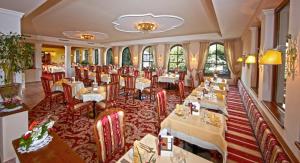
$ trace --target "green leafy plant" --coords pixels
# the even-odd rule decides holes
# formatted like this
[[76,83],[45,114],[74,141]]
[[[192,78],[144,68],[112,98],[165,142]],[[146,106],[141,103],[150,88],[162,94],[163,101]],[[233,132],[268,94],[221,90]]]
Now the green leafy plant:
[[89,63],[87,60],[83,60],[81,63],[82,66],[86,66],[90,64]]
[[14,33],[11,33],[7,34],[0,34],[0,68],[3,69],[5,76],[5,81],[4,79],[5,84],[9,84],[12,85],[13,83],[13,74],[16,72],[21,72],[31,67],[32,65],[32,55],[34,51],[34,50],[31,44],[25,42],[25,38],[21,35]]

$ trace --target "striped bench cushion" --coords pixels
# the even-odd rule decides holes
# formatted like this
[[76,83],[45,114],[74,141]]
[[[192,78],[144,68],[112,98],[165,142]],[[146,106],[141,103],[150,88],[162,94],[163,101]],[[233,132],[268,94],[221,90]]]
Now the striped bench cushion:
[[239,91],[242,97],[242,101],[246,110],[252,129],[256,138],[256,140],[259,145],[260,150],[263,157],[264,162],[271,163],[286,163],[291,162],[279,143],[261,114],[257,108],[256,104],[255,103],[248,93],[243,84],[239,81],[238,84]]

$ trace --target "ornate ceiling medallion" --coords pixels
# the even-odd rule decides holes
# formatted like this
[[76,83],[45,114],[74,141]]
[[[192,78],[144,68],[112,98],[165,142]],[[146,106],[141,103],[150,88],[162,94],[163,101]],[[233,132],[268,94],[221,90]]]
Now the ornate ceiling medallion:
[[87,31],[65,31],[64,30],[63,35],[69,38],[75,39],[88,40],[90,41],[95,40],[100,40],[107,39],[108,37],[108,35],[104,33],[99,32]]
[[115,29],[116,29],[123,32],[134,32],[132,33],[140,32],[145,33],[143,32],[154,33],[165,32],[176,28],[180,26],[184,23],[184,19],[177,16],[169,15],[154,15],[150,13],[149,14],[133,15],[126,15],[120,16],[117,20],[113,22]]

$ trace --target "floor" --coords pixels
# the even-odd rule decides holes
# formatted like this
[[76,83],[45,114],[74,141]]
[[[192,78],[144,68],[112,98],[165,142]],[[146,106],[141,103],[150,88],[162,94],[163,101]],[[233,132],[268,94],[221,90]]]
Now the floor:
[[29,108],[30,109],[37,105],[44,97],[44,95],[42,86],[41,82],[34,82],[30,83],[26,83],[26,86],[24,90],[23,91],[23,103],[26,104]]

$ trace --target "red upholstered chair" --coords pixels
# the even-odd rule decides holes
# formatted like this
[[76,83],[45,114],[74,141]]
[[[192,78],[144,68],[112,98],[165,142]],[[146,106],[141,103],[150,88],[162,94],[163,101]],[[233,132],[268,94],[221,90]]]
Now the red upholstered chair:
[[101,71],[96,71],[96,81],[98,84],[98,86],[102,85],[103,83],[101,79]]
[[67,110],[72,114],[72,122],[74,122],[74,117],[75,113],[79,111],[80,115],[82,110],[87,110],[87,112],[91,111],[92,109],[93,103],[91,102],[82,102],[78,100],[75,100],[72,95],[72,89],[71,85],[64,83],[62,83],[64,92],[64,96],[66,101],[67,106]]
[[156,95],[156,103],[157,107],[158,121],[158,127],[157,125],[158,132],[159,134],[160,128],[161,119],[164,119],[166,117],[167,113],[167,100],[166,91],[164,90],[159,91]]
[[95,140],[97,148],[97,153],[99,162],[107,163],[113,160],[114,159],[119,159],[117,158],[113,158],[116,156],[123,155],[125,151],[125,136],[124,132],[125,128],[124,129],[125,124],[124,119],[124,112],[120,109],[116,108],[112,108],[100,113],[94,125],[94,130]]
[[60,80],[65,78],[65,72],[54,72],[56,73],[52,73],[52,79],[54,83]]
[[139,70],[134,70],[133,75],[134,73],[134,77],[138,77],[139,75]]
[[94,80],[90,79],[89,78],[89,71],[86,69],[84,69],[84,77],[83,82],[85,86],[91,86]]
[[[52,107],[52,99],[55,98],[62,97],[63,100],[63,96],[64,97],[62,92],[60,91],[51,91],[50,80],[46,77],[41,77],[41,80],[43,89],[45,96],[44,101],[45,99],[45,103],[46,105],[48,99],[50,103],[50,110]],[[56,99],[55,101],[57,101]]]
[[123,73],[123,68],[120,68],[117,70],[119,75],[122,75]]
[[111,82],[118,82],[119,83],[120,82],[120,78],[119,74],[110,74],[111,80]]
[[75,68],[75,80],[78,81],[83,81],[83,78],[82,77],[80,68],[77,66]]
[[124,87],[125,95],[126,95],[125,102],[127,102],[128,96],[131,95],[133,96],[133,104],[134,102],[134,98],[136,97],[134,97],[137,92],[137,90],[135,86],[136,84],[136,78],[133,76],[128,76],[124,77],[125,79],[125,89]]
[[185,72],[184,71],[180,71],[179,74],[179,81],[184,81],[185,79]]
[[151,81],[151,86],[149,88],[145,88],[142,93],[143,93],[150,96],[150,103],[152,99],[152,95],[156,96],[155,95],[155,94],[158,90],[159,89],[158,86],[158,77],[157,75],[153,75]]
[[193,89],[195,88],[194,82],[194,78],[193,75],[190,75],[190,79],[191,85],[190,84],[192,90]]
[[180,102],[181,103],[183,103],[183,101],[185,98],[184,92],[185,94],[184,88],[185,90],[184,85],[184,81],[180,80],[178,83],[179,92]]
[[96,72],[102,72],[102,67],[100,66],[96,66]]
[[105,101],[96,103],[96,107],[102,109],[106,109],[112,107],[114,107],[116,105],[116,101],[118,97],[119,93],[119,83],[117,82],[113,82],[106,85],[106,97]]
[[149,70],[144,70],[144,77],[150,80],[151,80],[152,74],[153,73]]

